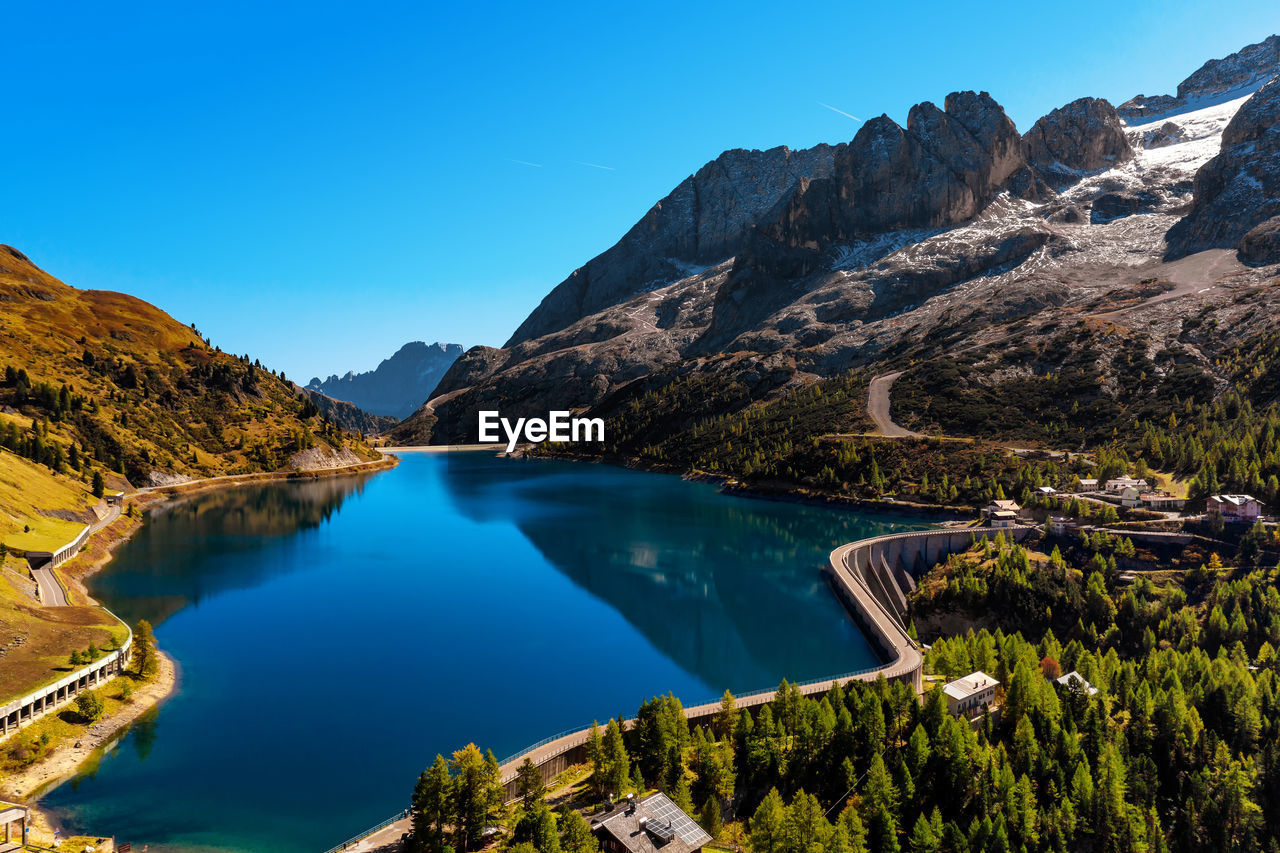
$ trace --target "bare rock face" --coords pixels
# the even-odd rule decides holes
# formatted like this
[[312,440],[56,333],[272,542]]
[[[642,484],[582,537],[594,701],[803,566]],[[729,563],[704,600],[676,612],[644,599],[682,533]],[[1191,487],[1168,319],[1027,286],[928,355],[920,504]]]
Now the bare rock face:
[[1239,249],[1239,257],[1242,262],[1256,266],[1262,266],[1280,263],[1280,216],[1272,218],[1253,228],[1242,238]]
[[1280,73],[1280,35],[1272,35],[1262,42],[1248,46],[1224,59],[1212,59],[1178,85],[1177,96],[1163,95],[1151,96],[1139,95],[1122,104],[1117,111],[1122,118],[1131,124],[1147,123],[1165,115],[1174,114],[1198,103],[1202,105],[1215,100],[1224,100],[1234,94],[1239,96],[1266,83]]
[[1198,171],[1194,181],[1194,199],[1191,212],[1169,232],[1169,255],[1177,257],[1211,248],[1238,248],[1243,237],[1255,227],[1280,214],[1280,79],[1266,85],[1245,103],[1223,132],[1221,152]]
[[667,284],[736,254],[747,232],[794,190],[800,179],[830,176],[838,147],[822,145],[796,152],[783,146],[763,151],[732,150],[724,153],[684,181],[645,215],[618,243],[577,270],[550,293],[509,339],[507,347],[565,328],[577,320],[655,286]]
[[1173,122],[1165,122],[1158,127],[1147,131],[1139,136],[1142,147],[1148,150],[1165,147],[1186,141],[1187,136],[1183,127]]
[[1076,181],[1084,174],[1115,167],[1134,158],[1133,149],[1125,134],[1122,121],[1113,106],[1104,99],[1081,98],[1042,117],[1024,137],[1028,162],[1052,183],[1059,186]]

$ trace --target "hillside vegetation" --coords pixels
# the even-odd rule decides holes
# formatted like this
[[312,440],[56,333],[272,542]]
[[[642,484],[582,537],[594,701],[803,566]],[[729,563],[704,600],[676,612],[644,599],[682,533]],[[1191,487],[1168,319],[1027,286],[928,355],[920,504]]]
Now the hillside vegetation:
[[316,447],[325,453],[346,448],[365,458],[372,458],[362,441],[331,426],[289,382],[249,358],[221,352],[196,332],[147,303],[124,294],[71,288],[44,272],[14,248],[0,247],[0,366],[0,410],[25,417],[0,421],[0,444],[55,471],[91,477],[91,471],[114,472],[134,484],[283,469],[298,452]]

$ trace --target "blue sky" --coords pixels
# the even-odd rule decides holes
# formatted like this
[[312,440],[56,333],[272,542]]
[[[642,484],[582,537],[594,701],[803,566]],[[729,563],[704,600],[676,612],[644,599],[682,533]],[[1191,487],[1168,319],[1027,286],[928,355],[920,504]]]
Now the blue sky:
[[133,293],[198,326],[226,350],[250,353],[296,379],[371,368],[409,339],[500,345],[550,288],[617,238],[682,179],[726,148],[799,147],[851,139],[859,125],[820,102],[864,119],[884,112],[902,122],[910,105],[961,89],[988,89],[1024,130],[1045,111],[1085,94],[1113,99],[1167,92],[1202,63],[1280,30],[1280,6],[1272,0],[1041,4],[897,3],[568,4],[442,3],[165,3],[11,2],[5,4],[3,179],[0,237],[71,285]]

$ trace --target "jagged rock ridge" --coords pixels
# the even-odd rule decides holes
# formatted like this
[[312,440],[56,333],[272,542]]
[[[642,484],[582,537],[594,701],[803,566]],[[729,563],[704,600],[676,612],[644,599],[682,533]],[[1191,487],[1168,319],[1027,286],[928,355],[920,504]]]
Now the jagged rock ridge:
[[578,269],[552,291],[511,336],[507,348],[562,329],[574,321],[662,283],[666,283],[735,255],[748,230],[758,222],[803,179],[829,176],[838,146],[821,145],[799,151],[780,146],[765,151],[729,150],[701,168],[646,213],[617,244]]
[[308,390],[315,391],[337,400],[350,402],[365,412],[399,420],[405,418],[427,401],[449,367],[464,351],[459,344],[434,343],[429,345],[419,340],[406,344],[372,371],[358,374],[349,372],[341,377],[334,375],[323,381],[315,376],[306,386]]
[[1196,105],[1205,106],[1215,101],[1257,89],[1280,73],[1280,35],[1272,35],[1260,43],[1252,44],[1223,59],[1212,59],[1178,85],[1176,95],[1136,96],[1117,108],[1121,117],[1131,124],[1150,122],[1159,117],[1171,115]]

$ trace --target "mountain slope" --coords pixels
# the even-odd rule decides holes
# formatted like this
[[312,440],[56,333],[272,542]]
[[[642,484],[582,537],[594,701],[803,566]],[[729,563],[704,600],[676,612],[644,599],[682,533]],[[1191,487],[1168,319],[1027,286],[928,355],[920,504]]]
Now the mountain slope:
[[325,457],[347,449],[374,458],[360,440],[321,425],[316,409],[286,381],[247,357],[230,355],[210,346],[196,331],[141,300],[120,293],[74,289],[41,270],[17,249],[0,246],[0,364],[6,367],[0,386],[0,415],[0,444],[48,467],[88,481],[93,472],[124,475],[133,484],[287,468],[302,451],[316,450]]
[[348,401],[367,413],[399,420],[405,418],[427,401],[447,370],[463,352],[461,345],[415,341],[406,344],[372,371],[359,374],[349,372],[341,377],[334,375],[323,381],[316,377],[308,383],[307,388],[339,401]]
[[[1089,395],[1109,397],[1126,384],[1107,351],[1142,336],[1153,351],[1176,348],[1179,371],[1191,364],[1225,387],[1213,359],[1225,348],[1270,326],[1269,267],[1244,267],[1231,256],[1194,254],[1207,248],[1248,246],[1263,260],[1274,236],[1271,183],[1272,86],[1254,95],[1241,81],[1260,87],[1270,67],[1269,41],[1195,73],[1180,89],[1184,108],[1175,116],[1128,122],[1105,101],[1086,97],[1053,111],[1022,136],[989,94],[954,92],[941,107],[919,103],[903,128],[884,116],[867,123],[848,145],[834,147],[829,175],[804,177],[742,236],[735,256],[703,268],[682,268],[600,308],[574,302],[553,322],[526,323],[507,347],[471,349],[452,366],[429,404],[392,432],[396,440],[473,441],[477,409],[498,407],[506,416],[530,416],[557,408],[621,412],[627,399],[647,398],[698,375],[741,392],[736,402],[717,394],[722,413],[855,369],[888,370],[953,354],[1042,345],[1066,334],[1095,336]],[[1209,176],[1217,170],[1259,187],[1229,218],[1233,195],[1216,202]],[[1241,311],[1233,300],[1258,288],[1259,311]],[[1213,237],[1178,251],[1177,236],[1189,230]],[[1201,330],[1220,319],[1215,336],[1181,327],[1197,314]],[[1052,370],[1045,366],[1009,366],[1014,371]],[[1157,378],[1174,368],[1156,363]]]

